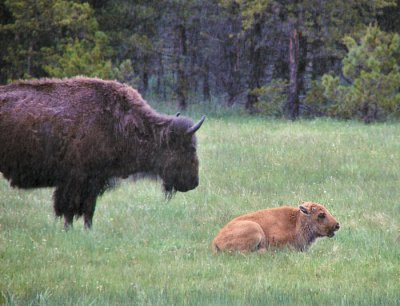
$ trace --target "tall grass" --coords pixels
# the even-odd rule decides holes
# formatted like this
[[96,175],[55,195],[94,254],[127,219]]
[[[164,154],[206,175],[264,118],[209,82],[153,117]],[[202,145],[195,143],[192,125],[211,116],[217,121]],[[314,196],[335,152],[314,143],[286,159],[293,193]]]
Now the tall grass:
[[[290,122],[232,115],[226,117],[218,115],[208,118],[199,132],[200,186],[194,191],[177,194],[169,203],[163,197],[159,182],[141,181],[134,183],[128,180],[103,195],[98,201],[93,231],[84,231],[81,219],[75,222],[74,230],[64,233],[62,221],[54,219],[52,208],[52,189],[26,191],[11,189],[3,178],[0,182],[0,304],[13,305],[299,305],[400,305],[400,124],[379,124],[367,126],[354,122],[340,122],[325,120]],[[296,205],[305,199],[323,203],[341,223],[342,228],[333,239],[321,239],[308,252],[300,253],[284,250],[260,254],[212,256],[209,245],[219,229],[235,216],[254,210],[286,204]]]

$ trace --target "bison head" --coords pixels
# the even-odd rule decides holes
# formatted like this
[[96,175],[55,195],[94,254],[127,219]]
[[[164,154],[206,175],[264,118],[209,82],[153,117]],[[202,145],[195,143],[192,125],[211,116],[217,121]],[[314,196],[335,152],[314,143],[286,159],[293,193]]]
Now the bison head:
[[319,204],[310,202],[306,202],[299,206],[300,212],[304,215],[306,220],[309,227],[316,236],[317,237],[332,237],[335,235],[335,231],[339,230],[340,226],[336,220],[329,212],[325,207]]
[[202,117],[199,122],[195,124],[188,118],[180,117],[178,113],[171,122],[166,131],[160,160],[161,164],[159,175],[163,181],[166,194],[170,196],[176,191],[186,192],[197,187],[199,182],[198,171],[199,164],[196,151],[196,138],[195,133],[200,127],[205,120],[205,116]]

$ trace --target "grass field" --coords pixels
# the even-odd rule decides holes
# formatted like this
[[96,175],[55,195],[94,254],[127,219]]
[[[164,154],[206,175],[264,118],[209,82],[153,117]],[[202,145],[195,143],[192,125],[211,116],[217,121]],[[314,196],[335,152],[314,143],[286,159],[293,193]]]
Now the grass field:
[[[6,180],[0,178],[0,304],[11,305],[376,305],[400,305],[400,127],[398,123],[367,125],[359,123],[322,120],[290,122],[231,115],[209,117],[199,132],[200,186],[194,191],[177,194],[169,203],[164,199],[159,182],[145,181],[135,182],[125,181],[99,198],[92,232],[83,230],[82,220],[76,221],[73,230],[64,233],[62,221],[55,219],[52,209],[52,189],[26,191],[11,189]],[[333,239],[320,239],[308,252],[300,253],[285,250],[260,254],[213,256],[210,250],[210,243],[220,228],[235,216],[254,210],[286,204],[298,205],[303,199],[325,204],[341,224],[341,229]]]

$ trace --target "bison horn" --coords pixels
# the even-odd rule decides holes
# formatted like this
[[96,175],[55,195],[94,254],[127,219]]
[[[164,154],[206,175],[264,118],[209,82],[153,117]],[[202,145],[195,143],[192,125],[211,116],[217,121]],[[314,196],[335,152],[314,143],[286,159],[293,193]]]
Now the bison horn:
[[187,130],[186,133],[187,135],[192,134],[193,134],[200,128],[204,121],[206,117],[204,114],[199,121],[199,122],[194,125]]
[[179,117],[180,116],[180,112],[178,112],[174,115],[177,117]]

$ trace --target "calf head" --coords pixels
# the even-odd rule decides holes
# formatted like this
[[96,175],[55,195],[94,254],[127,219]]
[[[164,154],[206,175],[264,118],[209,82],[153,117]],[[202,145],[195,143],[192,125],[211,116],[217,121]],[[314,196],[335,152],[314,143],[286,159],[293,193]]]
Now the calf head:
[[202,117],[198,123],[194,124],[190,119],[176,116],[172,121],[166,132],[166,135],[163,146],[161,160],[161,168],[159,174],[163,181],[165,192],[169,195],[176,191],[186,192],[197,187],[199,182],[199,178],[198,171],[199,163],[196,150],[196,138],[195,133],[200,127],[205,120],[205,116]]
[[324,206],[320,204],[310,202],[306,202],[299,206],[300,212],[305,216],[306,222],[311,229],[312,229],[314,234],[318,237],[324,237],[326,236],[330,238],[334,236],[336,231],[339,230],[340,226],[336,220]]

